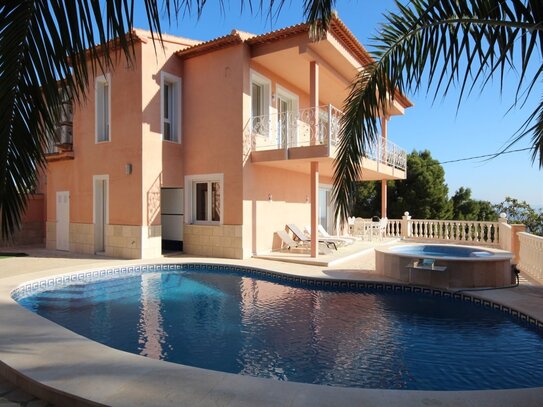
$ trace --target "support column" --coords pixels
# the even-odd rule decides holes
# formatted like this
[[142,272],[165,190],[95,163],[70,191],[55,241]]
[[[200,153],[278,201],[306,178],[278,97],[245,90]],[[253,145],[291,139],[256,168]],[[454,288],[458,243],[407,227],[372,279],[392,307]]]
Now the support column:
[[[380,149],[382,155],[381,159],[386,162],[387,151],[386,150],[388,116],[386,116],[381,118],[381,142],[382,148]],[[387,180],[381,180],[381,218],[387,218]]]
[[319,198],[318,194],[319,188],[319,162],[311,162],[310,188],[311,192],[311,257],[314,258],[318,257],[318,250],[319,246],[318,237],[318,228],[319,206]]
[[310,144],[313,145],[317,144],[318,137],[319,121],[318,106],[319,108],[319,64],[315,61],[310,61],[310,107],[313,113],[313,124],[311,129],[310,140]]
[[381,218],[387,218],[387,180],[382,180],[381,183]]

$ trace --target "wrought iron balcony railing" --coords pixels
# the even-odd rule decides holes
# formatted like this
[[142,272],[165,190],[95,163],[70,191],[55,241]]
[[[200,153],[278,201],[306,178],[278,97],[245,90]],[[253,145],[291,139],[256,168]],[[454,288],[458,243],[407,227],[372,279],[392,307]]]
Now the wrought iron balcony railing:
[[[328,146],[331,151],[335,149],[341,136],[341,127],[340,123],[343,113],[332,105],[315,108],[308,108],[299,110],[252,117],[246,127],[246,134],[250,139],[250,151],[258,151],[284,149],[322,145]],[[367,147],[365,156],[370,159],[402,170],[406,169],[407,152],[388,140],[381,139],[376,143]]]

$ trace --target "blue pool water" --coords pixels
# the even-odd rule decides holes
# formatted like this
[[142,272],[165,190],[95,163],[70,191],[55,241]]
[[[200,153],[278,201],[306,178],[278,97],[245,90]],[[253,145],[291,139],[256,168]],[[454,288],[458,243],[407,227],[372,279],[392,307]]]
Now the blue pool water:
[[472,258],[475,257],[490,257],[494,256],[494,253],[480,248],[464,246],[444,245],[406,245],[404,246],[396,246],[389,249],[392,252],[401,254],[405,254],[423,257],[423,256],[434,257]]
[[18,299],[23,306],[81,335],[118,349],[162,360],[214,370],[274,379],[339,386],[388,389],[452,390],[519,388],[543,386],[543,337],[540,331],[521,324],[504,313],[468,303],[437,296],[388,291],[354,291],[335,289],[316,289],[295,285],[285,285],[271,279],[266,280],[239,272],[178,270],[169,272],[148,272],[141,275],[70,286]]

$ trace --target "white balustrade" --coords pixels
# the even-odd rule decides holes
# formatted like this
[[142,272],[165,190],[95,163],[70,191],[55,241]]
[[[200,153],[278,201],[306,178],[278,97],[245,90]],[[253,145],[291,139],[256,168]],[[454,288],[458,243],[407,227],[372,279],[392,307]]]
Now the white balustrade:
[[401,231],[401,220],[395,219],[389,219],[387,225],[386,232],[386,236],[389,237],[400,237],[402,236]]
[[543,284],[543,237],[524,232],[519,232],[518,234],[520,245],[520,249],[519,254],[520,260],[516,267],[521,271],[525,273],[539,282]]
[[511,251],[512,249],[512,229],[511,225],[510,225],[505,222],[500,222],[499,228],[499,232],[500,248],[507,251]]
[[[410,229],[410,236],[404,236],[400,234],[400,236],[412,238],[420,240],[428,240],[453,243],[472,243],[483,244],[491,246],[499,246],[500,237],[499,236],[500,224],[496,222],[470,221],[444,220],[432,220],[410,219],[407,224]],[[396,222],[401,223],[401,220],[389,220],[389,222]],[[391,231],[389,236],[398,236]]]

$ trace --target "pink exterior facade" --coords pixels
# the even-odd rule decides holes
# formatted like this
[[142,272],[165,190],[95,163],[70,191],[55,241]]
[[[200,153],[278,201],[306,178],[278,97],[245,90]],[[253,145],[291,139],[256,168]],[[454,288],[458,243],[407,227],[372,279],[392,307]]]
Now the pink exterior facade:
[[[128,67],[123,57],[112,70],[90,82],[86,102],[73,107],[73,133],[71,145],[50,155],[47,174],[46,243],[48,248],[84,253],[97,253],[126,258],[150,258],[160,256],[164,248],[182,249],[187,254],[218,257],[243,258],[277,249],[281,244],[275,233],[289,223],[304,225],[326,222],[333,227],[328,190],[331,185],[338,111],[347,95],[349,83],[370,58],[342,22],[335,19],[326,38],[318,42],[310,42],[307,26],[301,25],[258,36],[235,31],[224,37],[204,43],[165,35],[164,50],[158,46],[156,52],[148,33],[136,30],[135,63]],[[361,178],[368,180],[400,179],[405,177],[405,168],[383,159],[388,150],[381,149],[372,157],[364,158]],[[387,114],[401,114],[411,104],[399,94]],[[99,133],[107,121],[107,141]]]

